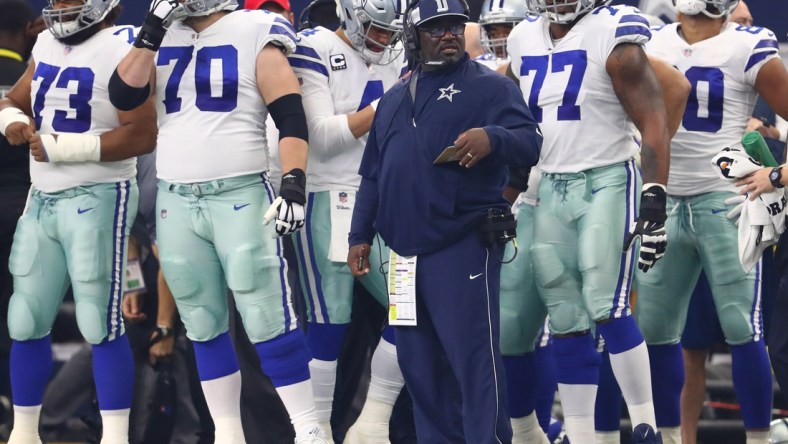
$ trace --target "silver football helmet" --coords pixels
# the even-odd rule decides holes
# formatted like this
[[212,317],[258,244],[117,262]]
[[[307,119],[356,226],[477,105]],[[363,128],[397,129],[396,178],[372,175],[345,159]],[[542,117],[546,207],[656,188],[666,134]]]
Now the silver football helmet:
[[609,3],[612,0],[526,0],[526,6],[529,13],[536,15],[540,15],[550,22],[564,24],[570,23],[599,6]]
[[96,24],[101,22],[113,8],[117,6],[120,0],[84,0],[82,5],[55,9],[55,4],[58,0],[48,0],[48,5],[42,11],[42,17],[47,27],[56,39],[62,39],[75,34]]
[[238,0],[186,0],[182,2],[181,7],[177,8],[172,14],[172,21],[194,16],[205,16],[221,10],[227,10],[232,11],[238,8]]
[[[402,31],[405,6],[403,0],[337,0],[337,12],[342,28],[353,46],[367,62],[383,65],[389,64],[397,58],[402,51],[402,45],[398,45]],[[373,29],[391,34],[385,44],[373,38],[369,33]]]
[[677,11],[687,15],[696,15],[702,13],[711,18],[718,18],[729,15],[735,9],[740,0],[674,0]]
[[480,26],[480,42],[485,51],[492,54],[497,58],[504,59],[508,57],[506,47],[507,41],[506,37],[490,36],[492,25],[508,25],[512,28],[520,22],[525,19],[527,14],[525,0],[487,0],[483,6],[478,22]]

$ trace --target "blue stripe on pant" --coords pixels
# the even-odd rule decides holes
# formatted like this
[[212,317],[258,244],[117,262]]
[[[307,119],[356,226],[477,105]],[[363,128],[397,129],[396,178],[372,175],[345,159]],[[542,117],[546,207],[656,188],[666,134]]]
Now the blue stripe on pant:
[[416,273],[418,326],[414,327],[396,327],[396,337],[399,362],[414,405],[414,412],[418,441],[425,443],[511,443],[512,433],[507,411],[505,379],[499,344],[499,307],[500,251],[487,251],[480,243],[477,233],[473,231],[455,243],[439,251],[418,257]]

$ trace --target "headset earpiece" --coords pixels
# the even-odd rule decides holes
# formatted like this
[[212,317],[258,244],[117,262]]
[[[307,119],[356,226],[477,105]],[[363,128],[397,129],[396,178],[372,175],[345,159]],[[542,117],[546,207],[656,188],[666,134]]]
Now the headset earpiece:
[[404,14],[405,16],[403,22],[403,41],[405,48],[409,69],[413,69],[418,61],[420,54],[420,43],[418,33],[412,20],[411,14],[413,10],[418,4],[419,0],[410,0]]

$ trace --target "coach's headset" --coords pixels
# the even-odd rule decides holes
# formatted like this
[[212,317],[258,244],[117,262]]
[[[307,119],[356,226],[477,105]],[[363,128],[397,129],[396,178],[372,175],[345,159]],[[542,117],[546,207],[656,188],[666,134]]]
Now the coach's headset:
[[[459,3],[463,13],[466,17],[470,17],[470,10],[466,0],[410,0],[405,11],[405,15],[403,25],[403,43],[405,48],[408,65],[408,69],[412,70],[420,63],[430,64],[430,61],[422,61],[420,54],[421,46],[418,31],[412,17],[414,11],[422,1],[435,1],[437,10],[437,5],[442,3],[446,8],[446,12],[450,8],[449,4],[455,2]],[[441,11],[437,11],[428,18],[431,18],[442,16]],[[437,64],[442,64],[442,62],[434,63]]]

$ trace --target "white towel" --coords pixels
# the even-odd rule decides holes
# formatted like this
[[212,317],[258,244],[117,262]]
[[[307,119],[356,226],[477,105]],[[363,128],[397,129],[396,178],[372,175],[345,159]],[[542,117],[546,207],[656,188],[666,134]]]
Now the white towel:
[[[738,245],[740,262],[746,272],[750,271],[760,258],[764,250],[770,246],[775,244],[785,229],[785,208],[786,200],[783,188],[774,191],[762,194],[755,200],[746,200],[738,223]],[[749,156],[743,149],[735,147],[724,149],[712,159],[713,168],[718,172],[723,179],[732,182],[744,177],[753,172],[763,168],[761,164]]]

